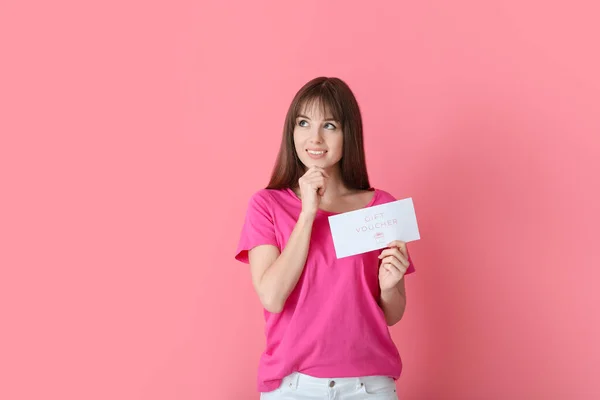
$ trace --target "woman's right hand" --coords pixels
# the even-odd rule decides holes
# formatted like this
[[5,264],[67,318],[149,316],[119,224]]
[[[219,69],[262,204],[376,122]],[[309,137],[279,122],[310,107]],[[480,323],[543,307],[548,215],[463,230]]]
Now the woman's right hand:
[[302,203],[302,213],[313,218],[316,214],[320,203],[321,198],[325,192],[327,187],[327,181],[329,176],[322,167],[315,166],[311,166],[299,180],[299,186]]

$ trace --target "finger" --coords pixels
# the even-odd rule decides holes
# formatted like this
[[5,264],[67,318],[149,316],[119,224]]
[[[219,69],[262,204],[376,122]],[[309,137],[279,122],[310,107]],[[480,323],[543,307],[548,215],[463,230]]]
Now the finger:
[[306,182],[312,184],[318,183],[320,185],[325,185],[327,181],[324,176],[318,175],[314,175],[306,178]]
[[326,183],[323,177],[314,177],[316,178],[308,179],[306,183],[311,187],[316,190],[318,188],[324,188],[326,187]]
[[407,266],[400,262],[399,260],[392,256],[388,257],[386,257],[383,262],[385,264],[390,265],[400,273],[400,274],[404,275],[407,269]]
[[309,180],[319,177],[322,178],[324,178],[324,176],[320,171],[316,170],[313,170],[309,171],[302,177],[299,179],[306,180],[304,181]]
[[397,273],[397,269],[392,265],[388,263],[383,263],[385,264],[381,264],[379,272],[382,273],[382,271],[385,273],[393,273],[391,274]]
[[396,248],[391,248],[393,249],[386,249],[383,251],[381,253],[378,257],[379,259],[383,259],[386,257],[393,257],[397,259],[403,264],[407,267],[411,264],[409,262],[407,257],[403,254]]
[[393,274],[395,270],[397,272],[395,267],[394,267],[388,263],[384,263],[386,264],[382,264],[381,267],[382,268],[386,271]]
[[396,281],[400,281],[403,277],[404,275],[394,266],[391,264],[387,263],[381,266],[384,269],[379,271],[383,271],[384,277],[386,273],[387,274],[391,275]]
[[306,175],[307,178],[318,177],[329,178],[329,176],[325,171],[321,170],[314,170],[307,174]]
[[311,171],[311,173],[317,172],[322,174],[324,176],[329,178],[330,177],[328,173],[325,170],[325,169],[319,166],[314,165],[309,168],[309,171]]
[[387,247],[392,248],[398,248],[406,257],[407,255],[407,246],[406,242],[397,240],[390,242]]
[[319,192],[317,193],[322,196],[325,192],[327,188],[327,186],[325,182],[324,182],[322,178],[320,178],[307,183],[311,189],[311,190]]
[[316,174],[317,175],[312,175],[305,178],[305,181],[311,183],[318,181],[319,182],[324,183],[326,182],[326,178],[324,176]]
[[393,255],[389,255],[382,257],[382,261],[388,257],[391,257],[396,260],[407,268],[409,267],[410,263],[404,256],[397,254],[391,254]]
[[312,186],[316,188],[318,194],[321,196],[325,193],[327,186],[325,182],[317,182]]
[[318,193],[321,197],[322,196],[325,194],[326,190],[327,189],[326,184],[324,184],[318,189]]
[[388,247],[406,248],[406,242],[398,240],[394,240],[388,244]]

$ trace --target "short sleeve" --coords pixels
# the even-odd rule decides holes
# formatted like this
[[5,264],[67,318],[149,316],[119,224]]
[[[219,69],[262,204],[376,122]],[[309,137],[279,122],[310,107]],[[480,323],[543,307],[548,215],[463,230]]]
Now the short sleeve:
[[248,251],[257,246],[267,244],[273,245],[279,248],[279,246],[276,238],[274,221],[271,204],[271,197],[267,191],[263,189],[252,196],[249,201],[245,218],[236,252],[235,259],[245,263],[249,263],[248,255]]
[[407,249],[409,265],[405,273],[405,275],[412,273],[416,272],[415,271],[414,265],[410,255],[410,253],[408,249],[408,243],[407,245]]

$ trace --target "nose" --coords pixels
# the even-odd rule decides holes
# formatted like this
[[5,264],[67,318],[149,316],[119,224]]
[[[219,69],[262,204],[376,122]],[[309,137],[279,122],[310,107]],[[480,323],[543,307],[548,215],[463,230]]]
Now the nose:
[[315,128],[317,129],[312,130],[310,136],[310,142],[313,143],[321,143],[323,142],[323,138],[321,129],[319,128]]

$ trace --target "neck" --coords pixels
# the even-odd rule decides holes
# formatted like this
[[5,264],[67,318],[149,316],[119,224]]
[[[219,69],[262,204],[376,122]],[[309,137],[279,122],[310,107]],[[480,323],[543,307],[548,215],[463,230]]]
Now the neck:
[[326,169],[326,171],[329,176],[327,184],[327,189],[323,197],[324,202],[329,202],[338,198],[347,193],[348,189],[343,182],[339,165],[334,166]]

